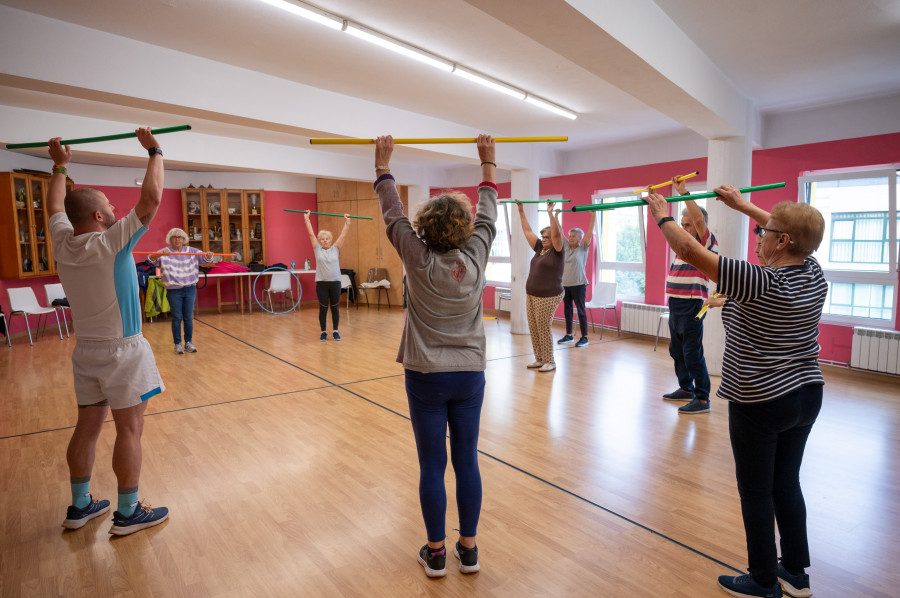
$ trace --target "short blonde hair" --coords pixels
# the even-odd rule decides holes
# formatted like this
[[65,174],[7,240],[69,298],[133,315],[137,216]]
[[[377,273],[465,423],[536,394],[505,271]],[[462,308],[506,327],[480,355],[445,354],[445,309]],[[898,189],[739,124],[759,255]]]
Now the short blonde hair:
[[471,204],[467,196],[463,193],[454,191],[431,198],[420,208],[412,225],[419,237],[423,239],[431,249],[440,252],[444,252],[462,247],[467,243],[474,232],[474,225]]
[[187,233],[183,230],[177,227],[171,229],[166,236],[166,243],[170,243],[172,237],[183,237],[185,241],[183,242],[188,245],[189,239]]
[[789,201],[784,201],[775,205],[770,214],[771,219],[777,228],[789,234],[793,243],[788,246],[789,253],[806,257],[815,252],[821,244],[824,235],[825,223],[823,216],[816,208],[808,204]]

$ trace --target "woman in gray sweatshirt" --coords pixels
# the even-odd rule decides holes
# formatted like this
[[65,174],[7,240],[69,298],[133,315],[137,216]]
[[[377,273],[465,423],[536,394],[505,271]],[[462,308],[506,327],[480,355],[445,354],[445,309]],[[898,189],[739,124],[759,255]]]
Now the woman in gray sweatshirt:
[[483,181],[478,188],[479,201],[473,221],[470,202],[463,193],[453,192],[434,197],[422,205],[413,223],[403,213],[403,208],[390,168],[394,138],[387,136],[376,139],[375,163],[377,179],[375,183],[388,237],[402,259],[407,277],[407,315],[397,360],[404,365],[407,395],[420,466],[419,495],[428,541],[419,551],[418,560],[430,578],[446,575],[445,537],[446,495],[443,476],[447,465],[446,434],[449,425],[452,463],[456,477],[460,537],[453,550],[462,573],[475,573],[480,569],[475,538],[481,508],[482,488],[477,459],[477,445],[485,382],[485,337],[482,318],[484,274],[496,230],[497,202],[495,151],[493,138],[481,134],[477,141]]

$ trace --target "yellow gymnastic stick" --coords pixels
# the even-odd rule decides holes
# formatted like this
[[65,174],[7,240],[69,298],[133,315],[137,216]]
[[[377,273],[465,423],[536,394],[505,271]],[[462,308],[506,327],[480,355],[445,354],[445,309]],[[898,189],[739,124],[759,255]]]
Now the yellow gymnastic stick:
[[[447,144],[476,143],[478,138],[394,138],[394,144]],[[310,144],[334,145],[356,145],[375,144],[375,139],[349,138],[310,138]],[[497,137],[493,140],[498,143],[515,142],[565,142],[569,140],[567,136],[549,137]]]
[[[695,317],[695,320],[701,320],[704,315],[709,308],[709,303],[707,303],[698,313]],[[714,293],[712,297],[712,298],[716,298],[720,295],[718,293]]]
[[[671,180],[662,183],[643,188],[633,191],[634,194],[666,186],[672,184]],[[677,181],[682,181],[695,176],[699,175],[699,171],[695,171],[695,172],[684,175],[677,177]]]

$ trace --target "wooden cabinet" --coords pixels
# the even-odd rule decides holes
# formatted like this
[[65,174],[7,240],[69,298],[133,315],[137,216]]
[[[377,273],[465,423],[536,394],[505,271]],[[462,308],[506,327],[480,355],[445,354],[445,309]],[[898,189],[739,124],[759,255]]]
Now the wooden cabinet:
[[264,190],[205,189],[186,188],[182,189],[184,229],[190,238],[191,246],[215,253],[235,253],[227,260],[244,264],[254,261],[266,263],[264,199]]
[[[365,282],[368,271],[372,268],[383,268],[387,270],[391,288],[389,292],[391,305],[402,305],[402,287],[403,267],[398,254],[387,238],[377,195],[370,182],[341,181],[326,179],[317,179],[317,195],[318,211],[339,214],[348,213],[352,215],[369,217],[373,220],[353,220],[340,257],[341,268],[353,268],[357,274],[357,283]],[[330,230],[336,239],[343,226],[343,217],[318,216],[318,230]],[[407,205],[407,187],[398,187],[406,213]]]
[[[46,196],[49,184],[50,175],[11,173],[0,173],[0,278],[23,278],[56,275],[56,265],[53,258],[49,230],[49,218],[46,207]],[[73,182],[67,179],[67,189],[73,189]]]

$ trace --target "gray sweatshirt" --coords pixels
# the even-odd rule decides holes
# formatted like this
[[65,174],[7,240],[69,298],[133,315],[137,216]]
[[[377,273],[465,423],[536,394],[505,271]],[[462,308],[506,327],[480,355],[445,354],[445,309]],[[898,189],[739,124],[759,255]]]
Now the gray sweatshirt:
[[493,240],[496,235],[495,221],[497,216],[497,189],[492,183],[483,183],[478,190],[479,197],[472,236],[464,247],[441,253],[431,249],[417,235],[403,212],[401,200],[392,177],[386,175],[377,180],[376,185],[388,237],[398,252],[405,267],[407,279],[407,316],[397,358],[408,369],[419,372],[482,371],[486,369],[485,350],[486,345],[482,317],[482,300],[485,281],[484,274]]

